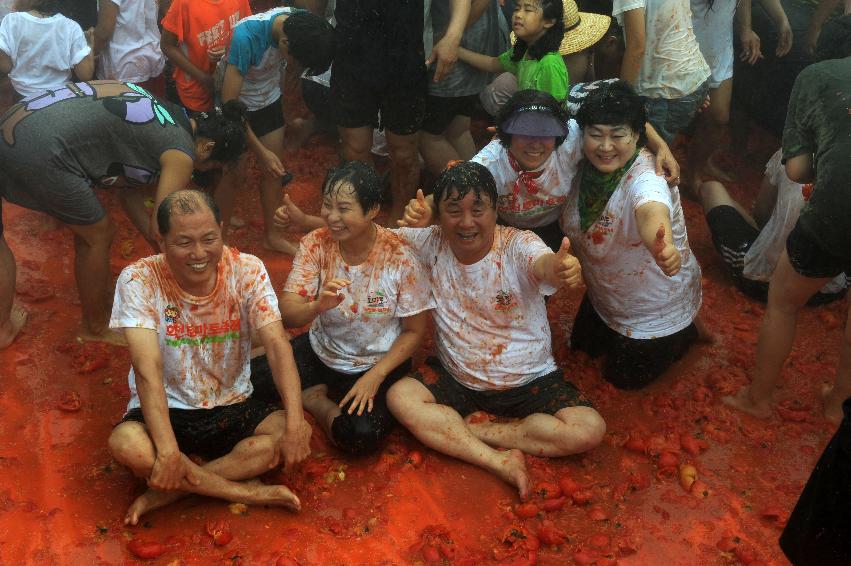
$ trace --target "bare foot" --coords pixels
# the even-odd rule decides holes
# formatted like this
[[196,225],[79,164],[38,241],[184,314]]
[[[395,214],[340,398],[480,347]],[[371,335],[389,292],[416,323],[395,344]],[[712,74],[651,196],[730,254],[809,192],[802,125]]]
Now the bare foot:
[[100,333],[97,333],[81,328],[77,335],[79,339],[85,341],[102,342],[117,346],[126,347],[128,345],[123,335],[110,329],[107,329]]
[[281,235],[279,234],[275,234],[271,235],[267,234],[263,241],[263,245],[266,249],[294,256],[298,249],[298,245],[291,242]]
[[290,490],[286,486],[280,485],[269,485],[262,484],[251,486],[250,500],[245,503],[275,506],[280,506],[295,512],[299,511],[301,507],[300,499]]
[[530,487],[530,481],[526,467],[524,454],[519,450],[514,449],[499,453],[502,459],[498,468],[494,470],[497,475],[507,483],[515,486],[518,490],[520,499],[525,501],[529,495]]
[[824,405],[823,411],[825,419],[832,424],[837,426],[841,423],[843,416],[842,405],[844,401],[843,399],[836,399],[833,394],[834,386],[830,384],[822,384],[821,394],[823,399]]
[[770,402],[765,402],[759,403],[752,400],[749,387],[744,387],[735,396],[726,396],[722,398],[722,402],[726,405],[760,419],[767,419],[773,414]]
[[0,349],[6,348],[13,342],[25,325],[28,318],[28,312],[22,307],[15,304],[12,307],[8,322],[5,331],[0,331]]
[[154,510],[165,506],[187,496],[187,493],[179,491],[173,491],[169,492],[152,489],[148,489],[141,495],[135,499],[128,509],[124,519],[124,525],[137,525],[141,516]]

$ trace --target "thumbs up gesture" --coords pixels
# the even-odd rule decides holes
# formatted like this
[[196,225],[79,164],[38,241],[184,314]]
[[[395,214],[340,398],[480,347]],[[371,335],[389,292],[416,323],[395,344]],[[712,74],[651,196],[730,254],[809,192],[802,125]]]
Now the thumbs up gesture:
[[564,237],[552,263],[554,279],[561,286],[565,285],[571,288],[576,288],[582,284],[582,276],[580,263],[576,257],[570,253],[570,243],[569,238]]
[[274,223],[275,227],[281,230],[298,231],[304,227],[305,221],[307,215],[296,205],[292,201],[289,195],[285,193],[283,199],[283,205],[276,210],[274,218]]
[[655,260],[660,269],[668,276],[671,277],[677,274],[681,267],[681,258],[680,254],[674,245],[666,240],[666,229],[664,225],[660,224],[657,230],[652,251]]
[[400,227],[413,227],[420,228],[429,226],[432,220],[433,212],[431,207],[426,200],[422,189],[417,189],[416,198],[411,200],[406,207],[403,214],[403,218],[397,222]]

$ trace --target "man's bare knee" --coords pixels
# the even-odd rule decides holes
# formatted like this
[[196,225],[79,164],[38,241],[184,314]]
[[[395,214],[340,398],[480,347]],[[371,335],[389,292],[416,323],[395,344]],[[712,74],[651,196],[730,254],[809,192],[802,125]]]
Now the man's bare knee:
[[393,414],[398,418],[409,410],[417,405],[427,402],[429,397],[434,401],[434,398],[425,386],[415,379],[410,377],[405,377],[400,380],[390,388],[387,394],[387,400],[388,406]]
[[131,469],[135,473],[146,477],[154,465],[154,451],[152,442],[143,424],[131,421],[127,421],[120,424],[114,428],[108,439],[108,448],[115,460]]

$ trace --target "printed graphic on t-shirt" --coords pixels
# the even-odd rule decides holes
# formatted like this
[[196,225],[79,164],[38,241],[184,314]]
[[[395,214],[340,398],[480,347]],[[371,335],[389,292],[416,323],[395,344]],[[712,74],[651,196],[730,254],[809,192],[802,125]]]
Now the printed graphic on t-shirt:
[[390,314],[390,307],[389,302],[385,296],[384,290],[371,290],[367,296],[367,304],[364,310],[364,316],[373,317],[388,315]]
[[536,217],[541,216],[553,209],[561,206],[566,200],[566,196],[551,196],[545,199],[529,196],[525,199],[519,199],[515,193],[498,196],[497,207],[498,212],[514,216],[531,217]]
[[499,290],[496,295],[494,305],[495,311],[507,312],[512,310],[518,306],[510,290]]
[[216,47],[223,45],[226,41],[230,31],[234,28],[241,18],[238,10],[228,16],[228,27],[226,28],[225,19],[221,20],[208,29],[200,32],[197,35],[199,46]]
[[40,110],[64,101],[89,97],[95,100],[101,100],[105,109],[126,122],[141,125],[146,124],[155,120],[163,127],[176,126],[175,121],[167,109],[155,98],[143,88],[133,84],[114,81],[92,81],[79,83],[67,83],[63,89],[52,90],[24,99],[12,107],[0,124],[3,138],[7,145],[15,146],[15,128],[27,118]]

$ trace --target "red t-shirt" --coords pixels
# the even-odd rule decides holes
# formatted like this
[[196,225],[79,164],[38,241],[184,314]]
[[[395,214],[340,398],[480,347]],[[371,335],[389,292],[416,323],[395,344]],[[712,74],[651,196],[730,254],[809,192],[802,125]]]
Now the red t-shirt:
[[[162,22],[163,28],[175,34],[184,53],[192,63],[207,74],[212,75],[215,69],[215,63],[209,60],[207,49],[220,46],[229,47],[233,28],[240,19],[252,14],[248,0],[174,0]],[[174,77],[181,100],[190,110],[201,111],[210,109],[213,105],[213,96],[202,84],[180,68],[175,66]]]

